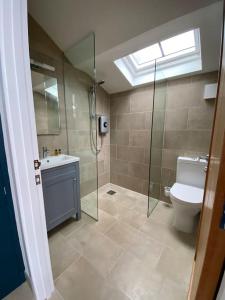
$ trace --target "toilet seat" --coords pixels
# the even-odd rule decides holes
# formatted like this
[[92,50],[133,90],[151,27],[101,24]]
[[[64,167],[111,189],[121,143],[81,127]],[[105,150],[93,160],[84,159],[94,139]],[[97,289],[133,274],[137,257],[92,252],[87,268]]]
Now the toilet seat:
[[173,200],[183,204],[184,205],[190,205],[194,206],[197,205],[202,204],[203,201],[204,189],[196,187],[178,183],[175,183],[170,190],[170,193],[173,198]]

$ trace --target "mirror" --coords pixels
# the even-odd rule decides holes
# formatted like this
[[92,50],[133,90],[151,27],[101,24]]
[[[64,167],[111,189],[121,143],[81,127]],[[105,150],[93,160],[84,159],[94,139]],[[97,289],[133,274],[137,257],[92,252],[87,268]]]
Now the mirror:
[[37,133],[39,135],[46,134],[60,134],[60,124],[59,105],[58,88],[57,79],[48,75],[32,70],[31,69],[32,79],[32,83],[34,103],[36,123]]

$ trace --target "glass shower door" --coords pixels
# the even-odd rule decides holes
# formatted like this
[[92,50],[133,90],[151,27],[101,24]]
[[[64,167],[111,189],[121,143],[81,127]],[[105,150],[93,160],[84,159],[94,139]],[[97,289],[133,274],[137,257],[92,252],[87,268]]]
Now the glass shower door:
[[94,87],[95,79],[95,38],[94,34],[91,34],[83,40],[69,49],[64,53],[67,59],[64,64],[65,97],[66,105],[66,112],[68,139],[68,149],[69,155],[80,157],[80,183],[81,205],[81,210],[96,220],[98,219],[98,191],[97,156],[95,147],[97,142],[96,124],[95,107],[96,105]]
[[156,61],[155,66],[155,78],[154,83],[153,104],[152,113],[151,128],[150,151],[149,181],[148,209],[148,217],[161,198],[162,190],[161,184],[162,170],[162,158],[164,138],[164,127],[165,117],[166,99],[167,83],[164,77],[164,75]]

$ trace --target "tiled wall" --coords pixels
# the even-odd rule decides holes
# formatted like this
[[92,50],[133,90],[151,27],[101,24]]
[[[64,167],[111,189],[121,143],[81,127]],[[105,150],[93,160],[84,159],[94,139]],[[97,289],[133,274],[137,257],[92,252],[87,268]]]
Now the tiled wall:
[[[109,132],[106,134],[102,136],[102,141],[100,135],[98,135],[98,145],[102,145],[101,151],[98,155],[98,182],[99,186],[101,186],[105,184],[110,182],[110,129],[109,127]],[[98,115],[104,115],[108,117],[110,120],[110,96],[101,88],[97,88],[96,107],[96,111]]]
[[207,100],[203,99],[204,84],[217,82],[217,72],[210,73],[171,81],[168,82],[165,121],[164,142],[162,160],[161,198],[166,200],[163,195],[162,187],[167,185],[171,186],[174,182],[176,178],[176,163],[177,157],[182,155],[187,156],[196,156],[208,154],[209,150],[215,103],[215,99]]
[[122,93],[113,95],[110,100],[111,102],[110,108],[111,124],[111,167],[110,171],[111,177],[111,182],[135,191],[146,194],[148,190],[149,157],[150,131],[150,123],[152,110],[153,90],[152,86],[145,88],[141,88],[131,92]]
[[[42,147],[46,145],[49,150],[51,155],[56,148],[62,149],[63,153],[79,156],[81,159],[80,163],[81,187],[81,196],[83,196],[95,190],[96,190],[97,179],[96,158],[95,154],[91,151],[90,142],[90,125],[88,99],[88,91],[92,83],[89,77],[82,72],[75,69],[70,64],[66,63],[62,52],[54,43],[37,23],[29,16],[29,39],[31,56],[39,61],[47,63],[56,66],[59,90],[61,130],[59,135],[38,135],[38,142],[40,157],[42,157]],[[102,150],[98,156],[98,167],[99,175],[98,180],[99,186],[109,182],[110,172],[110,132],[102,139],[103,145]],[[97,113],[109,116],[109,97],[102,88],[98,88],[97,93]],[[67,128],[68,130],[68,139],[67,136]],[[98,142],[100,145],[100,138]]]
[[[175,182],[176,170],[176,162],[177,156],[182,155],[194,156],[207,154],[209,150],[209,146],[212,126],[215,100],[204,100],[203,96],[204,84],[217,81],[217,72],[200,75],[173,80],[169,80],[161,93],[157,84],[158,94],[155,100],[160,101],[166,96],[165,120],[163,133],[159,130],[152,136],[156,145],[162,137],[161,150],[157,151],[152,156],[158,159],[158,164],[151,174],[154,178],[154,195],[165,200],[162,190],[165,185],[171,185]],[[149,165],[149,153],[150,119],[152,108],[152,85],[145,88],[140,88],[124,93],[111,95],[111,182],[145,194],[147,193],[149,177],[148,169]],[[160,117],[164,115],[159,111],[156,120],[160,127]]]

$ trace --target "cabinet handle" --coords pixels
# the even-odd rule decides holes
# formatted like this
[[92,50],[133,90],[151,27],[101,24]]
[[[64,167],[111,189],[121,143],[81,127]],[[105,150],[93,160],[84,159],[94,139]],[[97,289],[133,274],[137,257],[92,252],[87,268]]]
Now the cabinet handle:
[[75,182],[78,180],[75,178],[72,180]]

